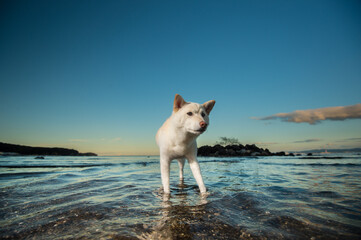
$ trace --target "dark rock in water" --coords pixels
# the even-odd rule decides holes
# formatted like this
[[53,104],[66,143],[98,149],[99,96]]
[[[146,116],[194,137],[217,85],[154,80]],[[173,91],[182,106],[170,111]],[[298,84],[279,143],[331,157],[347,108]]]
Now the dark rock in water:
[[0,142],[0,152],[11,152],[16,153],[20,155],[40,155],[44,156],[48,155],[55,156],[98,156],[94,153],[80,153],[76,150],[72,149],[60,148],[36,147],[24,146],[20,145],[10,144]]
[[261,156],[261,153],[259,152],[253,152],[252,151],[251,156]]
[[312,156],[313,154],[312,153],[308,153],[307,156]]
[[275,156],[286,156],[286,153],[282,151],[280,152],[274,153]]
[[259,152],[260,149],[254,144],[250,145],[246,144],[248,145],[245,146],[246,150],[250,150],[252,152]]
[[97,156],[97,154],[89,152],[85,153],[78,153],[78,156]]
[[46,159],[42,156],[38,156],[36,157],[34,158],[36,159]]
[[295,156],[295,154],[293,153],[289,153],[288,156]]
[[275,155],[272,153],[267,149],[260,148],[253,144],[252,145],[248,145],[248,144],[244,146],[242,144],[236,145],[232,145],[222,146],[218,144],[217,145],[211,146],[206,145],[199,148],[198,149],[198,155],[201,156],[227,157],[249,156],[268,156]]
[[233,149],[228,149],[226,150],[228,155],[231,156],[236,156],[236,151]]

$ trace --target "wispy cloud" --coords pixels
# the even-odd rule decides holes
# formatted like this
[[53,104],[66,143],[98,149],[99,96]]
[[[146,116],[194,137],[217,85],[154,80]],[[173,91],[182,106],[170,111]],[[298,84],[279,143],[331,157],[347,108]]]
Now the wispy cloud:
[[343,138],[345,139],[340,139],[335,142],[361,142],[361,138]]
[[305,140],[295,141],[292,143],[303,143],[318,142],[322,140],[320,139],[307,139]]
[[281,119],[282,121],[298,123],[303,123],[315,124],[325,120],[329,120],[340,121],[348,119],[361,119],[361,104],[355,104],[357,105],[345,106],[331,107],[314,109],[304,110],[299,110],[289,113],[278,113],[270,116],[259,118],[252,118],[259,120],[266,120]]
[[344,139],[344,141],[361,141],[361,138],[346,138],[348,139]]

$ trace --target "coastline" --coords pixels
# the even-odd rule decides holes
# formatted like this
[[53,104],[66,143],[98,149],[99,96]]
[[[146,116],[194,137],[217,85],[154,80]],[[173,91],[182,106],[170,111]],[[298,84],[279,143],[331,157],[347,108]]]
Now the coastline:
[[255,144],[248,145],[250,144],[243,145],[241,144],[233,145],[229,145],[223,146],[219,144],[217,144],[213,146],[207,146],[209,145],[203,146],[198,148],[198,156],[207,157],[239,157],[250,156],[254,157],[259,156],[295,156],[295,154],[291,153],[285,154],[287,153],[283,151],[274,153],[270,152],[267,148],[265,149],[257,147]]
[[52,148],[48,147],[35,147],[20,145],[6,143],[0,142],[0,155],[7,156],[97,156],[97,154],[89,152],[85,153],[80,153],[79,151],[72,149],[62,148],[56,147]]

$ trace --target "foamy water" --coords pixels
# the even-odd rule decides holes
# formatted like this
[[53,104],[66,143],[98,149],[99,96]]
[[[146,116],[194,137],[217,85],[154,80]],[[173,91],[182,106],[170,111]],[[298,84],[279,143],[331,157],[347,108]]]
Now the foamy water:
[[306,159],[302,157],[217,158],[199,158],[205,184],[209,191],[208,197],[201,197],[188,165],[185,166],[185,181],[181,184],[178,179],[178,165],[175,160],[171,167],[171,199],[164,201],[160,189],[159,157],[46,157],[38,160],[33,157],[0,157],[0,239],[198,239],[316,239],[360,239],[361,232],[361,155],[347,155],[330,155]]

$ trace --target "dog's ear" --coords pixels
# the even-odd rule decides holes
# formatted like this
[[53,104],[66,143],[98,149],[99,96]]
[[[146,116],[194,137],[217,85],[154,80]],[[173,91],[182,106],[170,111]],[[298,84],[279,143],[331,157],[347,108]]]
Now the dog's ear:
[[209,115],[215,104],[215,100],[211,100],[206,102],[202,105],[204,107],[208,115]]
[[173,111],[176,112],[187,103],[185,101],[179,94],[176,94],[175,97],[174,102]]

